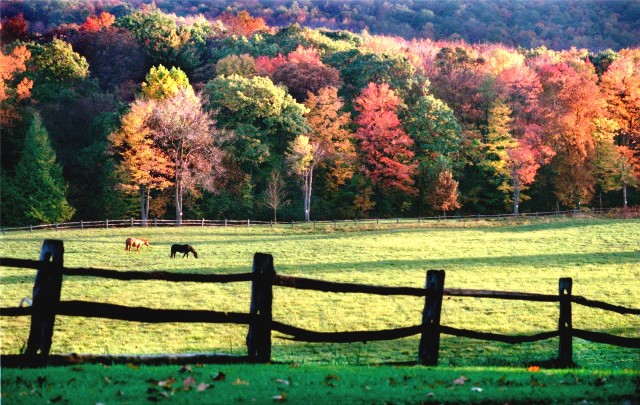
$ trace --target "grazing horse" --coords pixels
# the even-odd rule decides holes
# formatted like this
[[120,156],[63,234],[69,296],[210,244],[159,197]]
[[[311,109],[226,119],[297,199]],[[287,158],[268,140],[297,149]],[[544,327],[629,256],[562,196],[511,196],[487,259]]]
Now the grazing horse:
[[191,246],[187,244],[173,244],[171,247],[171,253],[170,257],[175,258],[177,252],[182,253],[184,253],[182,257],[188,257],[190,251],[196,259],[197,257],[198,259],[198,254],[195,249]]
[[136,251],[140,251],[140,248],[142,245],[149,246],[149,243],[147,239],[141,238],[140,239],[136,238],[127,238],[125,244],[125,250],[130,252],[132,247],[136,248]]

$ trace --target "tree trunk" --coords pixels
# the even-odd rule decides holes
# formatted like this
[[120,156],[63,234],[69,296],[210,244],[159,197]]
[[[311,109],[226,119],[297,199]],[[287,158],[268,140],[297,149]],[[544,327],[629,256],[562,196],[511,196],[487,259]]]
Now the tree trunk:
[[309,169],[308,178],[308,184],[306,193],[305,212],[305,221],[310,221],[310,214],[311,196],[312,192],[314,163],[312,162]]
[[141,216],[141,220],[144,221],[148,218],[148,197],[149,191],[147,187],[145,186],[140,186],[140,195],[141,213],[140,211]]
[[514,209],[513,214],[518,217],[519,211],[519,200],[520,188],[518,182],[514,178],[514,193],[513,197],[514,201]]
[[627,207],[627,187],[626,183],[623,182],[622,188],[623,192],[623,207],[626,211]]
[[181,226],[182,222],[182,217],[183,213],[182,208],[182,189],[181,185],[177,176],[176,177],[176,186],[175,197],[176,219],[176,224]]

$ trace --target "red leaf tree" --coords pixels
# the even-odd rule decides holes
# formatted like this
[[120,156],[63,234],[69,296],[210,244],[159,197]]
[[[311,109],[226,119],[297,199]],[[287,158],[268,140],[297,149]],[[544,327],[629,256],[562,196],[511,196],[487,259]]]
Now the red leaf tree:
[[416,166],[411,161],[414,153],[410,150],[413,146],[413,141],[402,128],[396,110],[402,101],[387,84],[380,84],[370,83],[356,99],[354,105],[359,115],[356,121],[358,127],[355,137],[358,142],[357,149],[363,165],[362,170],[374,186],[380,187],[383,191],[398,190],[407,193],[414,193],[412,176]]

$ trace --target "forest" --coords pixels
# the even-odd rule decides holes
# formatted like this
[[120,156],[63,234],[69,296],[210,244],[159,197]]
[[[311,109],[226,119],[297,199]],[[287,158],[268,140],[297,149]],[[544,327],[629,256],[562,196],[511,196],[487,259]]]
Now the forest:
[[636,1],[595,2],[523,1],[366,1],[362,2],[314,1],[111,1],[59,1],[3,1],[1,36],[1,226],[11,226],[79,220],[122,219],[127,218],[300,220],[535,212],[565,209],[622,208],[640,204],[640,49],[638,43],[640,4]]

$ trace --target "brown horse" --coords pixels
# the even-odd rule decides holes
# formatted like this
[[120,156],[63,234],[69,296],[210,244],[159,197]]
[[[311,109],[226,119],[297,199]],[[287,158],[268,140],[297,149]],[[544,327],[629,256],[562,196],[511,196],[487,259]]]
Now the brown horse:
[[194,257],[198,259],[198,254],[195,249],[191,246],[187,244],[182,245],[180,244],[173,244],[171,247],[171,253],[170,257],[175,258],[177,252],[182,253],[184,253],[183,258],[188,256],[189,252],[193,253]]
[[130,252],[132,247],[136,248],[136,251],[140,251],[140,248],[142,245],[149,246],[149,243],[147,239],[141,238],[127,238],[125,244],[125,250]]

